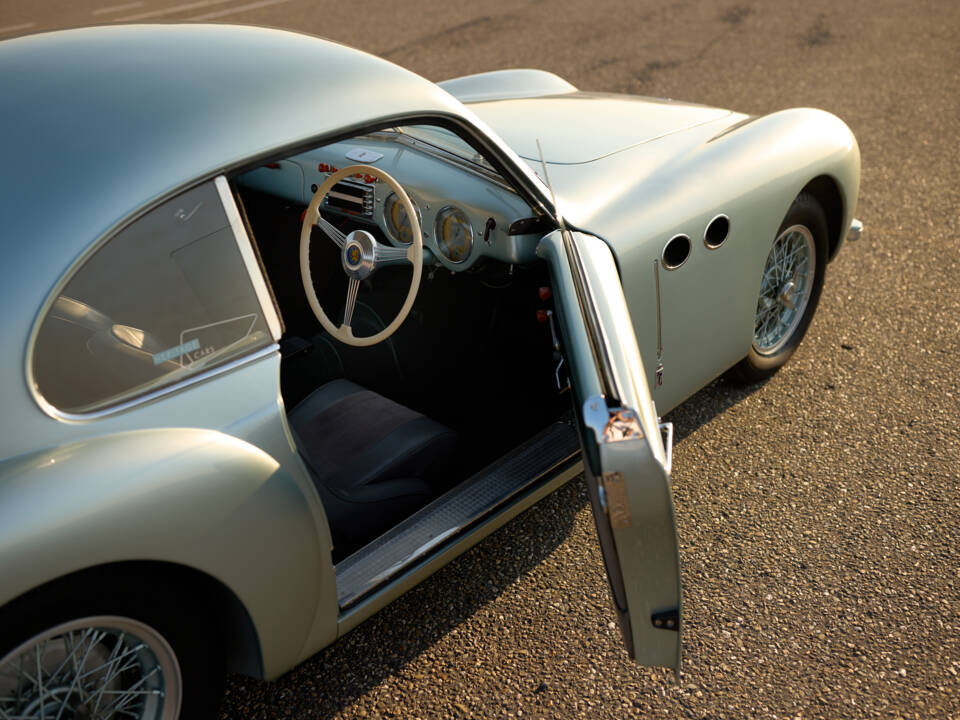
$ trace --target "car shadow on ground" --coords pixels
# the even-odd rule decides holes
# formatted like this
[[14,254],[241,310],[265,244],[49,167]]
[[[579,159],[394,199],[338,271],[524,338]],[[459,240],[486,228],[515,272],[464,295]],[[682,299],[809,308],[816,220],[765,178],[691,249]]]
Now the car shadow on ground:
[[677,444],[701,427],[762,388],[769,381],[765,380],[751,385],[743,385],[720,377],[699,391],[679,406],[670,411],[663,419],[674,424],[674,443]]
[[[238,676],[229,677],[220,716],[224,720],[271,720],[275,718],[311,717],[322,718],[333,716],[409,664],[517,580],[535,569],[570,535],[577,515],[589,502],[583,479],[577,478],[543,500],[344,637],[271,683]],[[698,428],[759,389],[760,385],[742,387],[721,379],[706,387],[664,418],[675,424],[675,444],[680,442]]]

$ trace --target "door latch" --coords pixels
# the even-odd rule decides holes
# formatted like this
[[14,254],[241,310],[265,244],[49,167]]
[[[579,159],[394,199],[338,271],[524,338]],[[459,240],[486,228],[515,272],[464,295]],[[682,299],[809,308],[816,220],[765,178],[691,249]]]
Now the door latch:
[[564,365],[564,358],[555,324],[555,318],[553,310],[546,310],[545,314],[548,320],[549,326],[551,332],[553,352],[553,359],[556,364],[555,369],[555,378],[557,390],[561,393],[569,389],[570,385],[569,378],[565,377],[561,381],[561,371]]

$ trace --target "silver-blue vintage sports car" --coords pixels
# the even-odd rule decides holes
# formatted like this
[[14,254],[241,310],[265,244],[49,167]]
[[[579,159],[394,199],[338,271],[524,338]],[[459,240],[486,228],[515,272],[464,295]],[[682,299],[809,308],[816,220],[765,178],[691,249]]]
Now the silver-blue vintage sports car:
[[531,70],[492,72],[434,84],[380,59],[309,36],[245,27],[179,25],[96,28],[45,34],[0,42],[3,237],[0,467],[0,718],[166,718],[211,716],[228,670],[272,679],[324,647],[562,483],[585,472],[626,648],[639,663],[678,668],[681,654],[680,576],[670,485],[672,430],[658,418],[726,370],[749,382],[771,375],[797,348],[817,307],[827,263],[860,227],[853,217],[859,182],[858,144],[840,119],[819,110],[795,109],[758,117],[672,101],[582,92],[552,74]]

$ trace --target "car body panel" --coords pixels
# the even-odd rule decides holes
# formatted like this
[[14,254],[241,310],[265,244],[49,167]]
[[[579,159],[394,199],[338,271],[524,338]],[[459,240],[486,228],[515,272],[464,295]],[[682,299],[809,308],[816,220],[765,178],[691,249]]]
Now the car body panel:
[[[329,554],[330,538],[322,508],[305,470],[298,476],[290,470],[302,468],[282,419],[278,382],[279,353],[274,349],[267,357],[127,413],[85,423],[64,423],[48,417],[43,435],[49,447],[5,460],[0,469],[0,571],[5,579],[0,590],[0,605],[48,580],[96,565],[124,561],[163,560],[198,569],[225,584],[247,608],[260,638],[265,676],[277,676],[298,660],[309,632],[332,642],[336,635],[336,585]],[[283,597],[283,612],[278,612],[277,599]]]
[[[777,230],[791,203],[812,179],[823,176],[833,179],[843,197],[839,244],[853,220],[859,186],[860,155],[856,140],[845,124],[830,113],[811,109],[793,109],[758,118],[726,113],[711,121],[618,151],[593,161],[570,164],[548,162],[550,179],[557,196],[558,209],[569,223],[602,237],[614,251],[650,386],[661,413],[667,412],[747,355],[752,341],[752,324],[764,263]],[[493,103],[470,105],[493,126],[507,135],[527,132],[524,141],[514,140],[521,155],[559,100],[553,97],[511,101],[516,107],[527,106],[526,117],[517,112],[506,129],[484,110]],[[665,243],[681,232],[692,239],[692,252],[684,265],[673,271],[660,270],[660,296],[664,372],[662,386],[656,385],[657,307],[653,260],[660,260]],[[722,212],[730,218],[730,236],[720,248],[710,249],[702,242],[708,222]],[[639,101],[623,105],[640,113],[647,106]],[[530,160],[531,168],[541,173],[539,161]]]
[[[315,523],[298,487],[271,456],[226,434],[194,429],[167,429],[131,432],[60,447],[19,460],[19,467],[8,470],[0,492],[1,541],[5,595],[17,585],[27,589],[77,570],[76,558],[81,555],[87,567],[132,560],[174,563],[200,570],[230,588],[248,611],[257,630],[265,674],[272,677],[296,661],[315,616],[323,578]],[[283,612],[277,612],[277,597],[283,597]]]
[[[471,103],[469,107],[489,125],[525,160],[540,162],[536,143],[539,139],[545,159],[552,164],[578,164],[587,163],[641,144],[730,116],[731,111],[669,100],[597,93],[576,92],[537,98],[520,98]],[[540,117],[541,123],[531,125],[532,117]],[[605,129],[601,132],[595,131],[598,124]],[[578,142],[570,142],[570,137],[578,137]],[[584,132],[584,128],[595,128],[590,132]]]

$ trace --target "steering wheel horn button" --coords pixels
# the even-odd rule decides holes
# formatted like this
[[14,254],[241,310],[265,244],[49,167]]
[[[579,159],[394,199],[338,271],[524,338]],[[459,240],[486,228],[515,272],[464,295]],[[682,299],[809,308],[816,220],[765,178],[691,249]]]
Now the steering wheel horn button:
[[362,280],[368,277],[375,269],[376,251],[376,242],[372,234],[364,230],[356,230],[346,235],[341,254],[342,267],[347,275],[358,280]]

